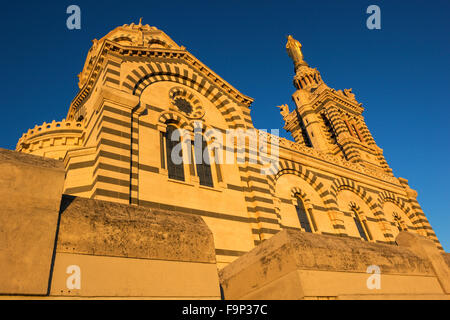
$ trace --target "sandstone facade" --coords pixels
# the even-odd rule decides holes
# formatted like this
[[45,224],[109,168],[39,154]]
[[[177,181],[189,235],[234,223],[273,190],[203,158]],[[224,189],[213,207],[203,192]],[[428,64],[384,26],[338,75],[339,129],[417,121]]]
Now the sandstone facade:
[[[94,40],[79,78],[80,91],[70,105],[66,119],[36,126],[20,137],[16,151],[56,159],[63,163],[65,200],[77,197],[61,214],[54,267],[55,281],[49,290],[56,295],[64,291],[60,272],[72,257],[77,257],[92,270],[100,267],[100,257],[152,260],[152,264],[143,266],[136,260],[136,270],[152,269],[155,260],[180,261],[186,264],[205,263],[223,269],[236,260],[247,259],[247,253],[264,242],[272,243],[284,235],[292,238],[296,232],[308,233],[305,237],[354,247],[369,248],[390,254],[397,250],[396,237],[404,231],[428,239],[436,247],[444,264],[448,264],[448,259],[426,217],[417,201],[417,192],[410,188],[406,179],[395,177],[365,123],[363,115],[364,109],[350,89],[336,90],[327,86],[318,70],[310,67],[304,60],[300,42],[289,36],[286,48],[294,63],[294,110],[285,105],[279,106],[285,129],[291,133],[293,142],[254,128],[250,114],[251,99],[229,84],[161,30],[140,23],[118,27],[99,40]],[[116,288],[105,287],[98,292],[80,293],[88,296],[98,294],[155,296],[160,293],[143,290],[127,293],[124,282]],[[182,164],[175,164],[171,156],[173,150],[172,131],[183,129],[179,142],[193,142],[182,145]],[[172,245],[165,247],[146,247],[149,239],[181,242],[178,250]],[[206,287],[202,293],[186,291],[186,297],[219,297],[216,291]],[[416,276],[425,277],[434,274],[425,257],[418,264],[420,271]],[[210,163],[206,163],[193,146],[199,135]],[[429,280],[430,294],[439,293],[437,280]],[[186,257],[183,250],[191,247],[196,249]],[[392,262],[390,269],[404,272]],[[237,135],[227,142],[231,130]],[[208,240],[199,246],[201,235]],[[222,160],[231,153],[233,161]],[[198,235],[190,240],[185,233]],[[186,230],[182,227],[184,223],[193,228]],[[46,246],[54,234],[52,228]],[[302,296],[316,296],[310,292]]]

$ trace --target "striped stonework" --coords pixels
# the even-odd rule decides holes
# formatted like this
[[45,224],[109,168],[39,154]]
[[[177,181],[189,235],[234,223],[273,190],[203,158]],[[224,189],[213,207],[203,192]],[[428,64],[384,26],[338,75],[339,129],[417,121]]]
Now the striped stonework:
[[326,191],[322,183],[318,181],[317,177],[314,173],[298,163],[286,160],[283,160],[278,163],[278,170],[276,174],[267,176],[267,178],[270,184],[270,189],[272,194],[275,195],[275,185],[277,180],[281,175],[286,174],[292,174],[297,175],[303,179],[311,185],[318,193],[324,201],[324,203],[328,203],[326,197],[328,193]]
[[239,169],[241,184],[243,187],[243,195],[246,203],[248,215],[255,221],[251,226],[255,245],[269,238],[280,230],[280,226],[273,199],[266,176],[261,172],[261,168],[258,150],[258,146],[246,142],[239,150],[237,145],[237,157],[246,162],[238,165]]
[[133,71],[126,75],[125,79],[122,84],[123,88],[133,94],[139,96],[147,86],[159,81],[169,81],[182,84],[191,88],[207,98],[214,104],[224,117],[230,128],[246,128],[252,125],[249,120],[249,113],[245,116],[238,112],[235,108],[231,106],[229,97],[225,94],[222,89],[185,64],[178,64],[166,62],[153,62],[151,63],[140,63]]
[[339,210],[337,206],[337,194],[342,190],[348,190],[354,193],[362,199],[367,205],[371,211],[372,215],[374,216],[379,227],[382,231],[386,241],[391,243],[393,240],[393,236],[390,231],[390,230],[385,227],[387,222],[384,214],[380,206],[368,193],[365,189],[356,183],[356,182],[346,178],[339,178],[335,179],[330,189],[330,194],[333,204],[335,210]]
[[132,145],[132,126],[133,118],[130,108],[117,105],[108,104],[109,108],[102,111],[102,117],[97,126],[97,152],[98,156],[94,171],[93,181],[94,181],[92,197],[101,200],[112,200],[123,203],[131,203],[133,183],[132,182],[132,166],[137,163],[137,144]]
[[178,124],[179,128],[182,129],[192,132],[194,130],[192,126],[186,118],[181,115],[174,112],[168,111],[160,114],[159,118],[158,123],[164,126],[167,122],[172,121]]
[[325,109],[325,113],[328,118],[329,119],[332,126],[335,131],[336,137],[342,137],[343,134],[349,134],[346,126],[343,120],[342,119],[340,114],[337,108],[332,104],[330,106],[323,108]]
[[[135,34],[127,36],[127,27],[111,33],[94,43],[79,79],[80,90],[71,103],[66,120],[42,125],[30,130],[19,140],[17,151],[64,159],[66,174],[64,194],[103,200],[201,216],[214,236],[217,264],[220,269],[283,229],[294,229],[328,235],[360,238],[351,215],[354,208],[370,234],[368,241],[395,244],[396,229],[401,229],[391,217],[394,208],[404,213],[408,231],[421,234],[433,240],[441,250],[441,245],[417,201],[417,196],[404,179],[394,177],[380,149],[373,138],[362,116],[364,109],[349,90],[334,90],[327,86],[316,69],[299,67],[295,76],[294,111],[285,105],[280,108],[285,122],[284,129],[291,133],[295,141],[279,138],[260,130],[252,132],[260,143],[237,143],[254,129],[250,112],[253,99],[241,93],[157,28],[147,30],[142,39]],[[196,163],[198,156],[192,151],[190,162],[176,167],[177,176],[168,174],[166,128],[169,123],[186,131],[185,139],[194,140],[197,125],[202,127],[212,159],[218,154],[233,154],[234,163]],[[221,144],[213,134],[224,134],[233,129],[237,132],[233,145]],[[311,230],[307,229],[303,212],[296,211],[297,197],[301,200],[311,223]],[[277,147],[270,145],[265,151],[264,142],[276,142]],[[266,165],[269,159],[273,166]]]
[[441,245],[429,222],[416,199],[405,199],[398,196],[388,191],[384,191],[379,194],[378,200],[380,204],[387,202],[391,202],[395,204],[401,208],[413,225],[412,229],[417,230],[423,231],[424,235],[428,237],[434,241],[438,247],[442,249]]
[[139,185],[138,181],[139,177],[139,126],[139,114],[137,110],[133,110],[131,118],[132,121],[131,126],[131,138],[130,140],[131,144],[130,159],[131,157],[130,168],[130,204],[138,205],[139,193]]

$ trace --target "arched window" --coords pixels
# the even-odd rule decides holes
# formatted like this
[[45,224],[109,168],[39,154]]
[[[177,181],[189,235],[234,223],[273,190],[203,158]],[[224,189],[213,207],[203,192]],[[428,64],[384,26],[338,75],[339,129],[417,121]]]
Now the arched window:
[[320,114],[320,115],[323,121],[325,133],[328,139],[331,144],[336,144],[336,138],[333,127],[332,126],[329,120],[325,114],[323,113]]
[[298,110],[297,112],[298,120],[299,120],[299,124],[301,131],[302,137],[304,142],[307,147],[312,147],[312,143],[307,131],[306,128],[303,118],[298,114]]
[[403,222],[401,218],[398,214],[399,213],[393,212],[393,217],[397,228],[399,232],[408,230],[404,227],[404,226]]
[[372,240],[372,237],[369,231],[367,226],[366,221],[360,219],[360,217],[357,211],[357,209],[353,208],[352,209],[352,216],[355,224],[357,228],[358,232],[360,236],[363,240],[368,241],[368,239]]
[[346,126],[348,131],[351,136],[355,136],[355,135],[350,125],[348,120],[345,118],[343,118],[343,120]]
[[364,142],[364,141],[358,129],[354,123],[351,124],[353,129],[355,133],[357,138],[362,142]]
[[[210,161],[208,148],[206,140],[203,134],[197,133],[195,136],[195,142],[197,142],[195,146],[195,160],[197,172],[200,181],[200,185],[206,186],[213,187],[213,181],[211,171]],[[198,144],[198,141],[201,139],[201,144]]]
[[119,43],[121,45],[132,45],[133,42],[131,38],[123,36],[121,37],[116,38],[112,41]]
[[347,128],[350,135],[357,139],[361,142],[365,142],[364,141],[353,119],[350,120],[346,118],[343,118],[343,120]]
[[170,46],[165,42],[159,39],[152,39],[148,41],[149,46],[154,47],[170,48]]
[[296,210],[297,208],[297,213],[301,227],[302,228],[307,232],[312,232],[311,226],[309,221],[308,216],[307,210],[306,210],[302,200],[297,196],[296,199],[297,199],[297,203]]
[[182,159],[183,155],[182,153],[180,132],[177,127],[172,124],[168,124],[166,130],[165,136],[166,148],[166,152],[168,175],[170,179],[173,179],[183,181],[185,180],[184,172],[184,168]]

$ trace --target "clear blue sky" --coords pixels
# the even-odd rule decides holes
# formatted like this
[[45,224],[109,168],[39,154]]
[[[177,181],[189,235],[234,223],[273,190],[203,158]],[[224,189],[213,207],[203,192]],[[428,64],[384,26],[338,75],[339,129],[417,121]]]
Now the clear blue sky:
[[[78,89],[76,75],[81,71],[92,39],[99,39],[116,26],[139,21],[139,17],[144,17],[144,22],[161,29],[239,90],[255,99],[252,109],[252,115],[256,128],[282,128],[282,120],[275,106],[286,103],[291,107],[293,66],[285,51],[286,34],[291,34],[302,43],[305,60],[320,71],[325,82],[335,89],[351,88],[365,108],[366,121],[378,145],[384,149],[385,157],[397,176],[409,179],[410,185],[419,192],[418,200],[445,249],[450,251],[450,177],[448,165],[450,157],[449,103],[450,1],[299,1],[152,1],[75,1],[9,1],[2,4],[0,24],[2,32],[1,69],[3,75],[1,79],[3,123],[0,129],[0,146],[13,150],[19,137],[29,128],[46,121],[59,120],[65,117],[70,103]],[[66,27],[66,7],[72,4],[80,5],[82,13],[82,30],[69,31]],[[372,3],[381,7],[381,30],[367,30],[366,25],[366,9]]]

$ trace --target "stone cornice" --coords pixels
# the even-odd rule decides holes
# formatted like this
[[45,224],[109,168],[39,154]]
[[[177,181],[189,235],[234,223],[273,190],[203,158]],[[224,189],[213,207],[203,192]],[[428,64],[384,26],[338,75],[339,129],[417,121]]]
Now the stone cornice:
[[161,57],[182,59],[201,73],[217,86],[227,93],[230,98],[248,107],[253,103],[253,99],[241,93],[235,88],[219,76],[190,53],[185,50],[159,48],[135,47],[123,46],[109,40],[105,40],[100,48],[99,53],[96,57],[89,75],[85,83],[71,103],[67,117],[69,120],[71,116],[91,93],[93,87],[98,79],[99,75],[104,68],[103,64],[108,53],[113,52],[123,56],[129,57],[133,56],[142,57]]
[[329,100],[339,104],[340,106],[349,109],[347,110],[353,112],[361,116],[364,110],[361,103],[357,103],[355,99],[355,102],[348,98],[338,94],[337,92],[327,88],[311,103],[314,109],[318,108],[320,105],[324,104]]

